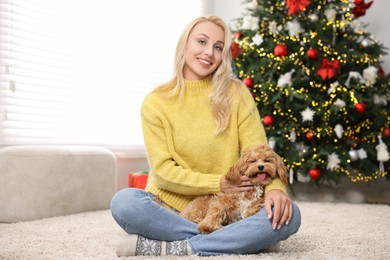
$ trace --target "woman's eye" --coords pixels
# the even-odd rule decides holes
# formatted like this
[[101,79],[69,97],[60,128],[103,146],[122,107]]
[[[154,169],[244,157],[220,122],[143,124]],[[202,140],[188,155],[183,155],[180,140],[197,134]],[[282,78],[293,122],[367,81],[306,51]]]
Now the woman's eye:
[[220,46],[216,46],[215,48],[219,51],[222,51],[224,49]]
[[198,41],[201,45],[205,45],[206,43],[206,41],[204,40],[198,40]]

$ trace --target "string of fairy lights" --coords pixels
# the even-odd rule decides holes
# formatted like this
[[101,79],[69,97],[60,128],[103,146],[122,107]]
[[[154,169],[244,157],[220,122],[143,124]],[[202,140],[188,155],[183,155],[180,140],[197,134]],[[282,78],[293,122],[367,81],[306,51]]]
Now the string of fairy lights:
[[[350,158],[349,151],[340,138],[334,138],[334,105],[337,99],[343,99],[347,102],[356,105],[361,101],[361,95],[374,86],[358,83],[356,89],[350,88],[344,84],[338,84],[328,93],[330,85],[329,81],[316,81],[315,79],[318,69],[313,63],[307,61],[307,46],[314,46],[323,57],[328,57],[330,62],[337,60],[342,67],[365,66],[379,63],[379,57],[365,52],[344,52],[349,46],[340,46],[335,43],[337,37],[345,39],[345,42],[356,41],[357,36],[366,37],[363,32],[349,33],[347,26],[353,19],[351,2],[347,0],[341,0],[339,5],[334,5],[342,15],[342,19],[321,19],[322,31],[309,30],[306,34],[290,36],[280,30],[273,32],[269,31],[270,19],[261,19],[256,33],[276,45],[286,43],[292,47],[286,56],[277,55],[263,46],[254,44],[252,40],[253,33],[235,39],[241,50],[241,54],[234,61],[239,78],[243,79],[248,77],[253,78],[258,74],[264,74],[271,69],[282,75],[286,65],[294,69],[296,74],[302,77],[292,78],[293,83],[307,77],[304,83],[281,87],[272,80],[256,82],[251,87],[255,101],[263,107],[272,107],[272,115],[285,119],[270,127],[275,132],[278,127],[283,140],[291,142],[291,132],[302,138],[309,133],[313,136],[309,138],[325,139],[332,144],[337,153],[347,163],[332,169],[331,173],[348,176],[352,182],[367,182],[387,175],[387,171],[375,171],[368,175],[354,168],[350,164],[354,161]],[[337,115],[346,126],[343,130],[344,137],[355,143],[351,145],[351,149],[356,148],[358,142],[362,142],[372,145],[378,144],[378,132],[360,136],[361,132],[367,133],[373,127],[375,118],[366,118],[356,123],[352,124],[349,119],[349,110],[345,107],[338,107]],[[321,125],[315,126],[308,126],[301,124],[300,115],[294,110],[283,105],[283,100],[288,100],[291,96],[310,101],[310,106],[320,118]],[[309,160],[325,169],[327,164],[318,147],[303,147],[300,151],[301,156],[298,160],[292,161],[285,160],[286,166],[297,173]],[[278,24],[285,25],[293,19],[289,16],[279,15],[286,12],[286,1],[268,1],[268,5],[264,5],[262,11],[279,18]],[[301,19],[308,22],[317,22],[307,14],[319,14],[329,7],[329,1],[325,0],[311,1],[318,3],[312,9],[308,9],[303,13],[296,15]],[[267,66],[252,66],[248,72],[246,67],[254,58],[260,61]],[[330,32],[332,44],[327,43],[320,35]],[[390,113],[384,110],[383,114],[390,123]],[[386,83],[382,88],[388,88],[390,83]],[[369,43],[376,43],[371,37]],[[275,100],[275,95],[282,96]],[[380,131],[384,131],[385,124]],[[287,145],[286,150],[291,149]]]

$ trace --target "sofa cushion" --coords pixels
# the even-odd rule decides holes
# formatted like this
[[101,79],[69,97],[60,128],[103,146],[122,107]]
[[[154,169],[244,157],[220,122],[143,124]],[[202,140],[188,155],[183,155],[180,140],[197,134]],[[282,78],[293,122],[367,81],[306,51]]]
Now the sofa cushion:
[[94,210],[100,210],[109,208],[110,201],[115,192],[116,161],[112,152],[102,147],[88,146],[11,146],[0,149],[0,182],[2,186],[0,190],[0,222],[11,222],[24,221],[61,215],[65,215]]

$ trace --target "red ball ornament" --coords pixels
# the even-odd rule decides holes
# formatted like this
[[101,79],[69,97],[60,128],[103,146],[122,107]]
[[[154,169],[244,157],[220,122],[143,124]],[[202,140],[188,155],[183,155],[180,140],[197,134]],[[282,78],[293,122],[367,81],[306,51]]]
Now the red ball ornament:
[[387,137],[390,137],[390,128],[386,128],[383,133],[385,133],[383,134]]
[[307,52],[307,57],[308,55],[309,59],[313,60],[317,60],[319,56],[319,54],[317,50],[312,48],[310,48]]
[[284,44],[280,44],[274,47],[274,55],[278,57],[280,57],[287,56],[288,54],[288,49],[286,45]]
[[247,86],[248,87],[252,87],[254,83],[252,78],[248,77],[247,77],[243,79],[243,84]]
[[312,179],[317,180],[321,177],[321,173],[319,169],[317,168],[313,168],[309,170],[309,175]]
[[366,104],[362,102],[360,102],[355,105],[355,110],[359,113],[364,113],[366,108]]
[[274,118],[270,115],[266,115],[263,119],[263,123],[265,126],[269,126],[274,124]]
[[232,59],[235,59],[241,54],[242,50],[237,42],[232,42],[230,46],[231,53],[232,57]]
[[310,140],[314,139],[314,134],[311,132],[307,132],[306,135],[306,139],[310,141]]

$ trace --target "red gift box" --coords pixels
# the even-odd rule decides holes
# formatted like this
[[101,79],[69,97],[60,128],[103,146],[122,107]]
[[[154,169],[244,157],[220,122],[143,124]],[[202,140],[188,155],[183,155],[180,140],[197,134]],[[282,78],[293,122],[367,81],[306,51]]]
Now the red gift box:
[[144,171],[141,172],[131,173],[128,174],[128,187],[138,188],[141,189],[145,189],[147,182],[148,176],[148,172]]

